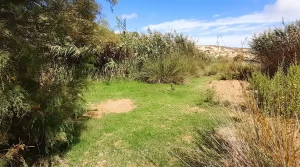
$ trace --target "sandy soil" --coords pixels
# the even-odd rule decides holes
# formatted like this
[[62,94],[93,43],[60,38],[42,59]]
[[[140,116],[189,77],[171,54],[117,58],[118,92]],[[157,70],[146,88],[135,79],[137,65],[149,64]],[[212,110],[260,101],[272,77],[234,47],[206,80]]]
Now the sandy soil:
[[191,144],[193,141],[193,137],[190,135],[185,135],[184,137],[183,135],[183,140],[189,144]]
[[254,55],[250,53],[249,49],[245,48],[233,48],[220,46],[208,45],[200,45],[202,46],[198,46],[199,50],[200,50],[208,54],[209,55],[217,57],[221,56],[224,57],[234,58],[235,57],[239,54],[243,55],[245,59],[249,59],[250,60],[254,59]]
[[232,104],[240,104],[244,102],[244,89],[249,85],[248,83],[244,81],[234,80],[222,80],[220,81],[212,81],[209,85],[209,87],[215,90],[217,94],[221,101],[227,101],[231,103]]
[[110,100],[97,104],[95,104],[91,105],[90,110],[90,111],[85,114],[85,116],[95,118],[102,118],[105,114],[112,113],[125,113],[130,111],[136,107],[132,101],[131,99],[120,99],[116,100]]

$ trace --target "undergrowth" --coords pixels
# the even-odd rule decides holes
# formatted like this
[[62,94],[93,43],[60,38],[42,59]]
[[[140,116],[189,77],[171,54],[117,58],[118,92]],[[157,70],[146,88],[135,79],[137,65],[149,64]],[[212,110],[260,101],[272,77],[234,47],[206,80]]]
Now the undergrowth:
[[183,148],[175,149],[176,154],[185,166],[232,166],[236,167],[241,166],[247,167],[272,166],[283,166],[296,167],[300,165],[300,144],[299,139],[300,133],[299,110],[298,79],[299,81],[300,66],[291,66],[286,75],[279,70],[272,79],[262,74],[255,73],[251,79],[252,87],[253,91],[245,91],[245,95],[246,101],[244,105],[245,109],[239,109],[237,112],[231,113],[231,118],[227,120],[229,126],[222,133],[222,128],[211,131],[199,131],[196,147],[192,148]]

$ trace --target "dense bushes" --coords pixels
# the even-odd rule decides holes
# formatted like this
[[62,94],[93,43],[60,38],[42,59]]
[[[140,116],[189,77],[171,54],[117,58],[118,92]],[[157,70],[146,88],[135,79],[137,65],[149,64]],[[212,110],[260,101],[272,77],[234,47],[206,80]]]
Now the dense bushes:
[[250,81],[253,87],[256,91],[255,98],[257,99],[259,107],[267,114],[272,116],[276,116],[280,115],[286,117],[296,117],[300,115],[300,106],[299,108],[300,100],[300,86],[299,88],[300,82],[300,66],[292,65],[288,70],[286,75],[281,69],[277,72],[275,74],[273,78],[267,76],[260,73],[255,73]]
[[248,80],[248,79],[255,71],[259,71],[259,65],[257,64],[251,63],[247,63],[240,60],[236,61],[233,60],[229,58],[213,58],[209,64],[208,62],[204,68],[204,69],[202,74],[207,76],[216,75],[220,76],[221,81],[222,80],[234,80],[232,79],[241,80]]
[[[204,68],[204,64],[208,63],[210,59],[197,49],[195,43],[191,41],[184,35],[175,33],[168,33],[164,34],[157,32],[153,32],[149,30],[147,34],[132,32],[125,32],[119,35],[121,41],[118,45],[118,59],[111,54],[110,54],[109,58],[118,65],[119,69],[114,71],[123,71],[123,76],[125,76],[151,83],[171,83],[180,84],[184,82],[189,75],[199,75]],[[114,75],[121,75],[119,73]]]
[[183,84],[188,74],[182,62],[179,61],[182,59],[175,57],[170,56],[166,56],[163,58],[156,58],[151,61],[149,61],[145,62],[138,77],[142,80],[151,83],[166,83]]
[[265,32],[254,37],[250,45],[253,52],[258,58],[261,61],[263,70],[273,76],[280,66],[285,72],[291,64],[296,63],[300,60],[300,21],[295,21],[297,22],[287,25],[285,25],[284,28],[279,28],[271,29]]
[[1,163],[12,166],[31,164],[42,158],[52,153],[60,152],[67,146],[74,141],[76,136],[80,131],[74,130],[80,127],[80,122],[78,119],[84,111],[82,92],[86,85],[87,76],[95,69],[94,62],[95,56],[98,52],[96,46],[92,44],[96,41],[100,42],[101,37],[97,36],[97,25],[94,21],[98,12],[98,6],[94,1],[90,0],[67,1],[53,0],[46,1],[38,0],[35,1],[24,0],[20,1],[5,1],[0,3],[0,18],[1,22],[0,35],[0,149]]
[[221,80],[230,80],[234,79],[241,80],[248,80],[248,78],[252,76],[252,72],[253,73],[259,69],[256,64],[252,64],[241,62],[229,62],[221,72]]

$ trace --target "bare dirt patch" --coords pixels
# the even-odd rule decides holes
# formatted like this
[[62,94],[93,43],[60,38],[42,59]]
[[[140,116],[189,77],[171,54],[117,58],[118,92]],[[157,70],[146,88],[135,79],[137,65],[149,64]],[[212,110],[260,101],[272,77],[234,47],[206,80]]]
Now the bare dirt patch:
[[84,116],[90,117],[93,118],[102,118],[105,114],[112,113],[124,113],[128,112],[132,110],[136,107],[134,104],[131,99],[119,99],[117,100],[110,100],[97,104],[95,104],[91,105],[89,112],[87,112]]
[[233,80],[222,80],[220,81],[212,81],[209,85],[209,87],[215,90],[217,94],[221,101],[227,101],[231,103],[232,104],[242,104],[245,100],[244,95],[244,91],[247,86],[248,88],[249,83],[245,81]]
[[184,137],[183,135],[183,140],[189,144],[191,144],[193,140],[193,137],[190,135],[185,135]]

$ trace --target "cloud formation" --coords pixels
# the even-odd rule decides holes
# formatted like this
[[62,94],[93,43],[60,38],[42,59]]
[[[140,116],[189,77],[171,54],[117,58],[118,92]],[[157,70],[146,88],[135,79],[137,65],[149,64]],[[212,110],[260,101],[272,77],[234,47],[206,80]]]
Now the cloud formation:
[[121,15],[121,19],[126,19],[127,20],[136,18],[139,16],[135,13],[131,13],[133,14],[123,14]]
[[[158,31],[164,32],[175,31],[185,33],[195,38],[204,39],[209,39],[210,42],[212,38],[216,39],[218,35],[223,34],[231,42],[230,36],[232,36],[232,39],[236,39],[240,36],[244,38],[247,34],[249,38],[255,33],[262,31],[268,27],[277,25],[282,22],[283,18],[286,22],[293,21],[300,18],[300,5],[299,0],[278,0],[272,4],[268,4],[264,6],[264,10],[260,12],[256,12],[236,17],[232,17],[220,18],[216,19],[217,15],[215,15],[215,19],[211,21],[191,19],[183,19],[165,22],[157,24],[151,24],[142,28],[145,30],[149,28]],[[231,45],[237,46],[241,45],[239,40],[235,45],[232,41]],[[199,42],[202,44],[207,44],[204,42]]]

